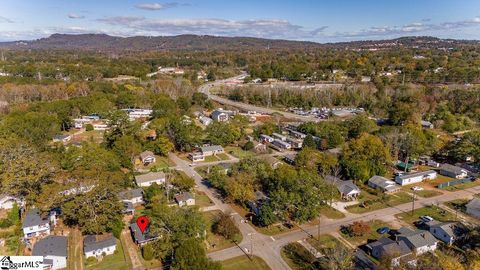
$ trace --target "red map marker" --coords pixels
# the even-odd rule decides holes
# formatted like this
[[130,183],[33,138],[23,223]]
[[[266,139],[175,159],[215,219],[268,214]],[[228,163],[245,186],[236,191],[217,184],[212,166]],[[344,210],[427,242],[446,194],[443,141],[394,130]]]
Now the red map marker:
[[137,218],[136,223],[137,225],[140,229],[142,233],[143,234],[145,230],[148,226],[149,225],[149,221],[147,216],[141,216]]

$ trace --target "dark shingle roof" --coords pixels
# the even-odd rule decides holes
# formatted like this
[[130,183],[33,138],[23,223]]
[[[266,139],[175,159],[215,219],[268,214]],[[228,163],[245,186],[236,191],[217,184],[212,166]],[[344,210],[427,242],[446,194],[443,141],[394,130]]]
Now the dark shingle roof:
[[32,255],[35,256],[47,256],[49,255],[54,256],[67,257],[67,237],[61,236],[47,236],[47,237],[38,241],[33,248]]
[[116,245],[116,238],[111,234],[107,234],[105,235],[89,235],[85,236],[84,241],[84,252],[88,252]]
[[134,189],[125,191],[118,193],[118,198],[119,196],[120,200],[130,200],[134,198],[143,197],[143,189],[141,188],[136,188],[138,189]]
[[182,201],[186,201],[190,199],[193,199],[192,195],[188,192],[185,192],[175,195],[175,200],[178,202]]
[[399,237],[403,240],[410,243],[413,247],[417,248],[425,246],[430,246],[434,245],[437,241],[435,237],[428,231],[420,230],[412,230],[408,228],[404,227],[398,230],[400,233]]
[[22,225],[22,228],[26,228],[29,227],[42,225],[50,223],[47,221],[49,220],[44,219],[40,216],[40,212],[39,209],[33,208],[34,209],[30,209],[26,215]]

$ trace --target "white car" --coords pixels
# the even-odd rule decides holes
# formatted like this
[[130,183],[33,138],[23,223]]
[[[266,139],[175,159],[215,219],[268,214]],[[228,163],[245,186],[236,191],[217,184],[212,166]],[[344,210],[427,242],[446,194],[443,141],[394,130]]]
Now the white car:
[[430,222],[434,220],[432,217],[428,216],[421,216],[420,219],[425,222]]
[[413,191],[420,191],[425,189],[423,187],[415,186],[411,188]]

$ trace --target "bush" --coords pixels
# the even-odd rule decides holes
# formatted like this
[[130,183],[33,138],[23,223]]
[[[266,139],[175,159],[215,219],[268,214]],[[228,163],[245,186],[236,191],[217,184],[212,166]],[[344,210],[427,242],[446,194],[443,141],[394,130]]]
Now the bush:
[[146,244],[142,249],[142,254],[143,258],[147,261],[149,261],[153,259],[153,249],[151,245],[150,244]]
[[244,150],[247,151],[252,150],[254,147],[254,143],[252,141],[248,141],[243,147]]
[[312,265],[315,261],[316,260],[314,256],[300,244],[295,242],[296,243],[291,243],[286,245],[284,248],[284,252],[287,257],[292,260],[292,261],[297,267],[297,269],[312,269]]
[[230,217],[231,216],[222,213],[219,219],[214,223],[213,228],[212,227],[214,233],[221,235],[227,239],[236,242],[240,240],[240,232]]
[[85,127],[86,131],[93,131],[94,129],[93,125],[91,124],[87,124]]
[[343,233],[352,237],[358,236],[362,236],[371,232],[371,228],[369,224],[363,221],[356,221],[354,222],[348,226],[343,226],[341,230],[342,232]]
[[94,257],[88,257],[86,260],[86,264],[89,265],[93,264],[97,262],[97,259]]

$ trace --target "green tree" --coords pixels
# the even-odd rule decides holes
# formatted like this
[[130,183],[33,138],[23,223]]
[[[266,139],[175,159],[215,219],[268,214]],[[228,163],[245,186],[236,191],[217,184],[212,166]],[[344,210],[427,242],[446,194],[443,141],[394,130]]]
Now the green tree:
[[260,214],[257,218],[257,219],[261,226],[269,226],[275,223],[278,219],[272,207],[269,203],[264,203],[260,208]]
[[240,138],[241,134],[241,131],[230,123],[220,122],[215,121],[207,127],[206,131],[208,135],[207,136],[207,140],[213,144],[218,145],[226,145],[232,143]]
[[175,255],[172,264],[171,268],[175,270],[207,270],[205,269],[214,270],[221,270],[221,265],[217,262],[212,262],[206,255],[206,253],[200,242],[196,239],[188,239],[188,240],[181,242],[179,246],[175,250]]
[[253,142],[251,141],[247,141],[243,147],[243,148],[245,151],[249,151],[253,149],[255,147]]
[[310,134],[306,136],[303,142],[303,147],[305,148],[309,148],[316,149],[317,147],[317,145],[312,135],[310,135]]
[[169,152],[173,151],[174,149],[174,145],[167,136],[160,136],[155,140],[153,141],[148,144],[148,149],[152,150],[155,154],[163,156],[167,156]]
[[153,259],[154,255],[154,253],[153,248],[151,244],[147,244],[142,247],[142,254],[143,258],[147,261],[151,261]]
[[212,228],[214,233],[221,235],[227,239],[228,239],[232,241],[237,242],[241,239],[241,235],[240,231],[236,226],[232,219],[229,215],[222,213],[216,222],[214,223]]

